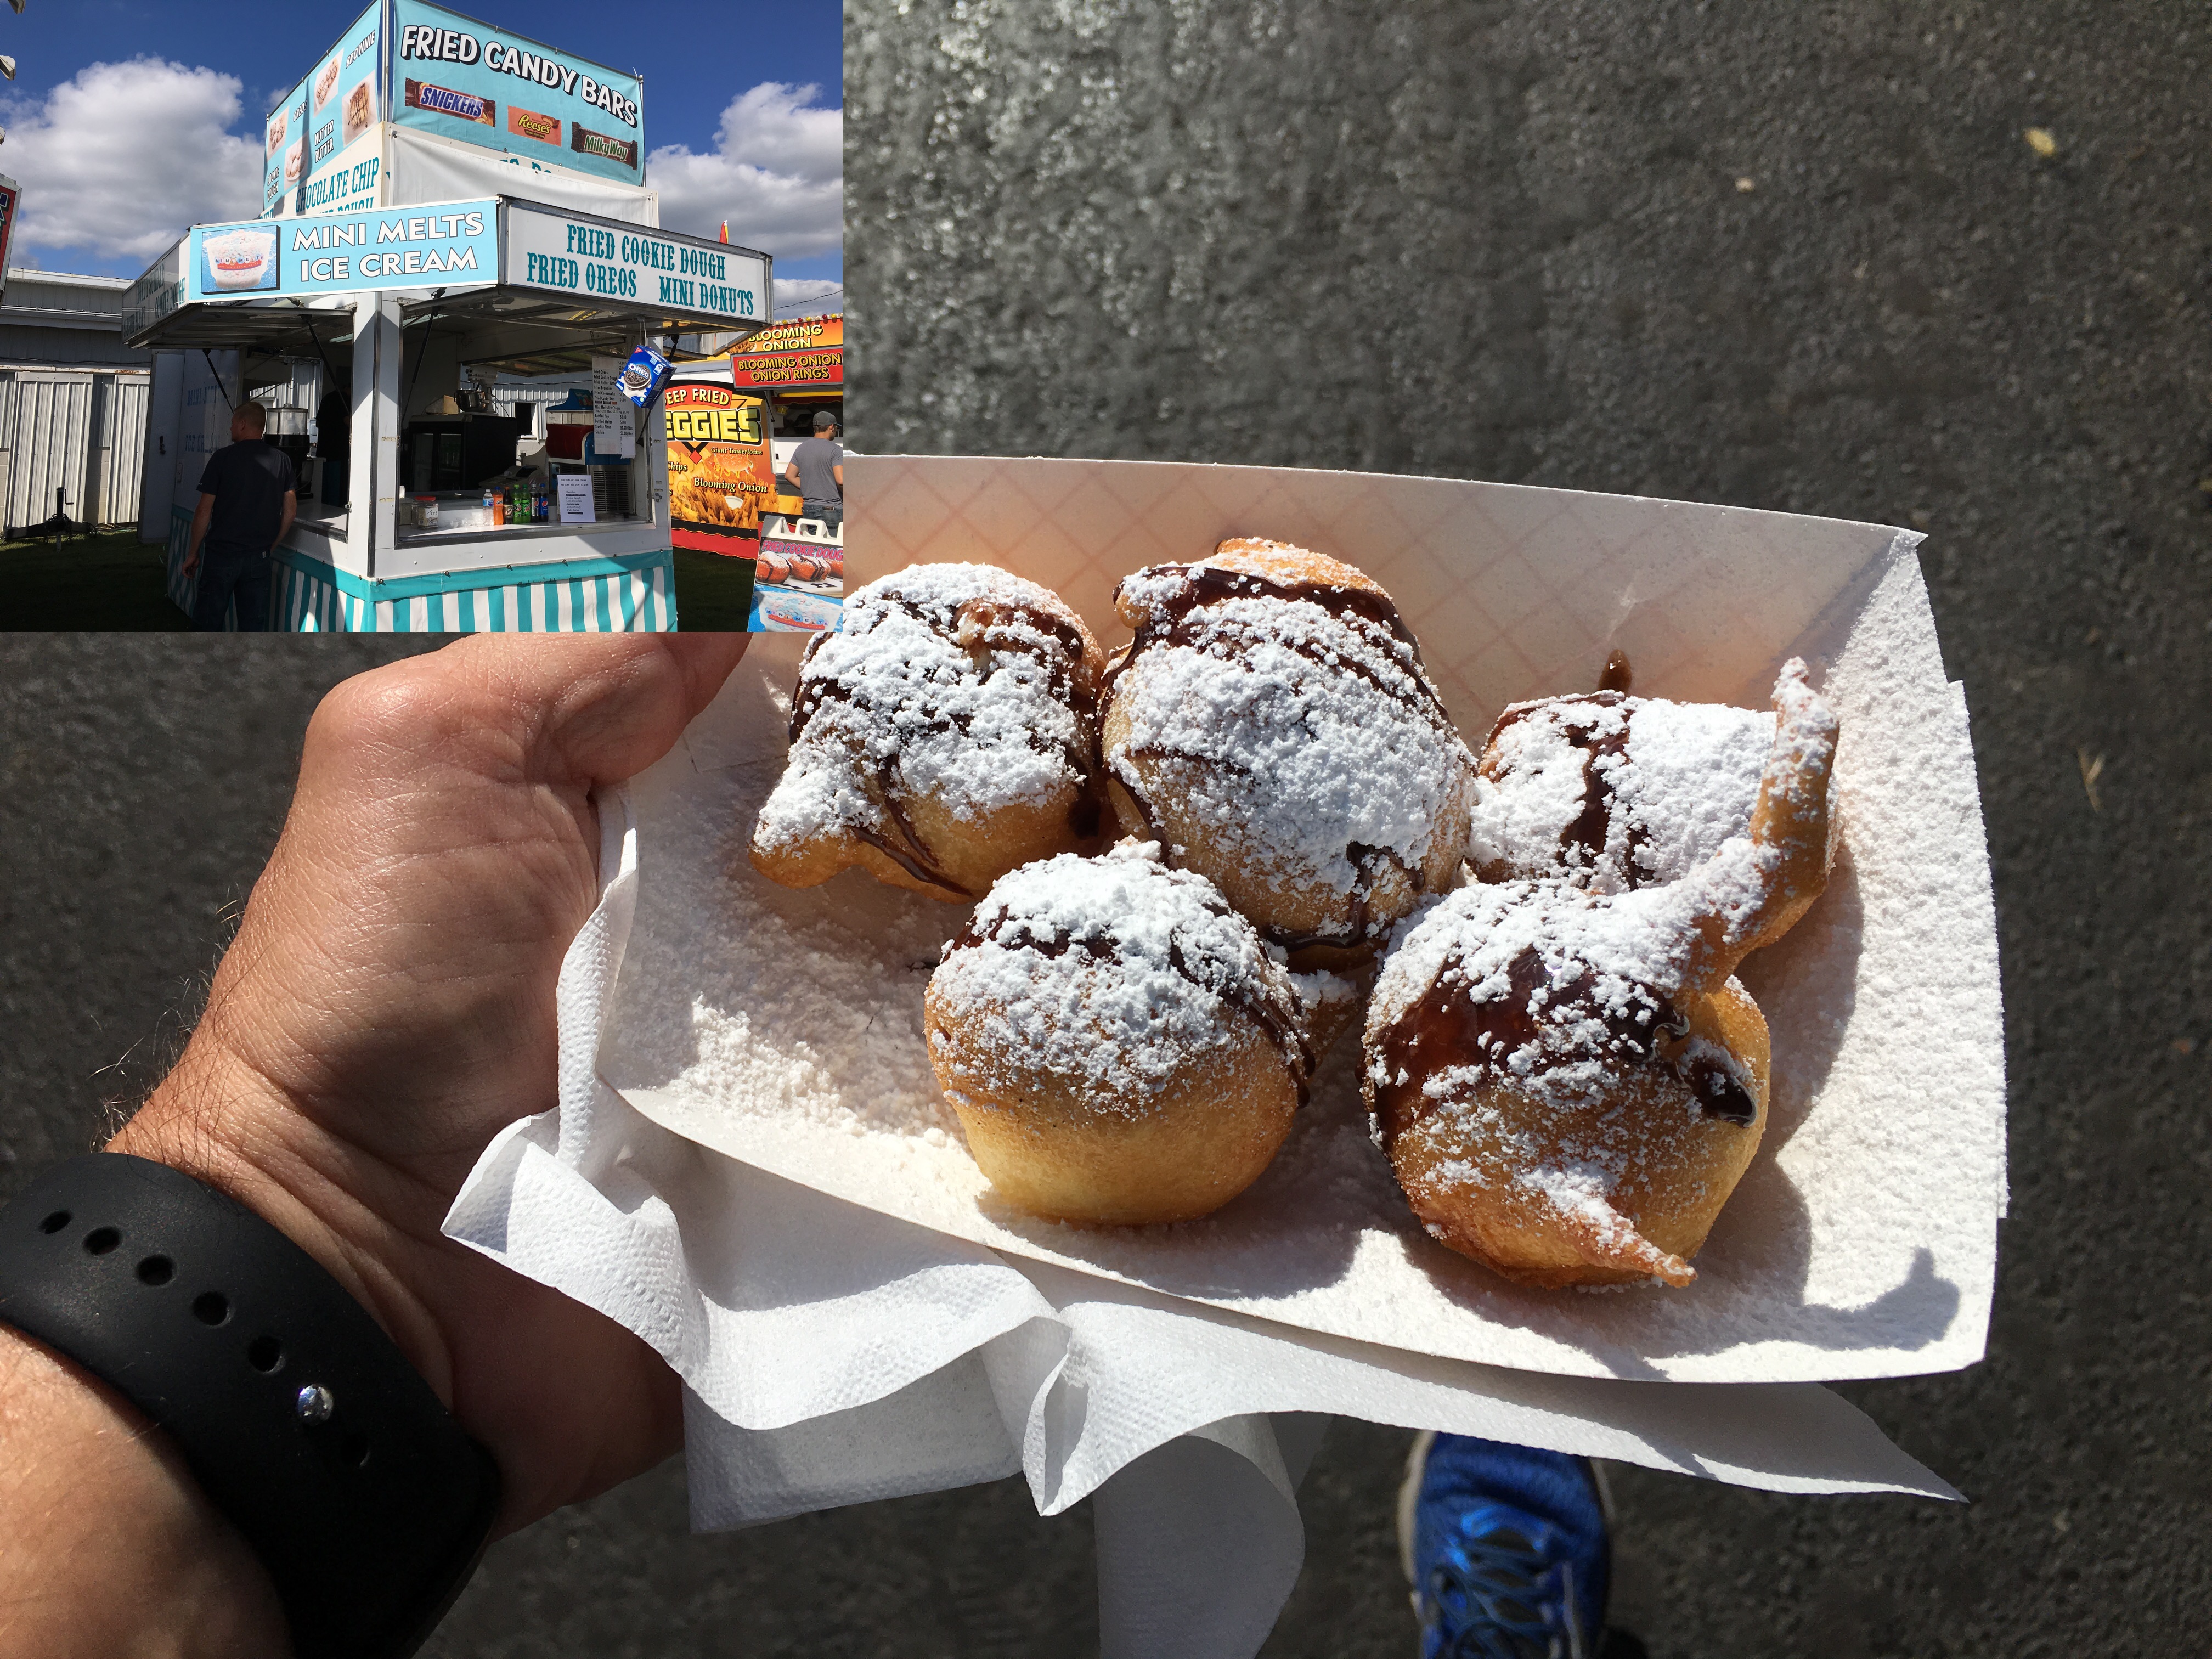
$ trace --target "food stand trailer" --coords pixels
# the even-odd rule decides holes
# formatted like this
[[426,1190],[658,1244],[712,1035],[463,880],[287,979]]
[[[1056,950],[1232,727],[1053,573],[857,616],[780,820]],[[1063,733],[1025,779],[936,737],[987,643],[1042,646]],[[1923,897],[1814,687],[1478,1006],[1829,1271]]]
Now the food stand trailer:
[[[745,329],[766,321],[771,271],[766,254],[532,201],[497,197],[195,228],[125,295],[125,338],[136,347],[328,360],[341,347],[351,356],[347,506],[325,505],[318,478],[303,478],[298,520],[277,553],[278,621],[290,629],[603,630],[675,626],[664,418],[658,401],[641,412],[617,390],[612,372],[639,346],[707,329]],[[483,374],[569,374],[596,371],[592,429],[572,457],[514,436],[498,470],[481,477],[440,478],[437,438],[451,421],[425,413],[478,399]],[[177,506],[168,550],[172,597],[189,609],[189,581],[181,573],[191,517]],[[507,502],[527,498],[532,514],[508,523]]]
[[842,313],[777,321],[731,348],[726,357],[730,379],[736,390],[761,396],[768,406],[775,492],[764,504],[759,552],[748,619],[749,631],[809,631],[837,626],[842,612],[842,530],[803,516],[803,501],[783,475],[799,441],[810,435],[815,413],[826,409],[842,424],[844,387]]
[[[149,429],[148,465],[172,476],[167,552],[170,597],[189,611],[196,584],[182,574],[199,465],[227,436],[228,413],[252,386],[301,375],[324,388],[313,453],[301,468],[298,520],[277,552],[278,623],[299,629],[611,629],[673,627],[675,614],[664,410],[655,397],[636,408],[617,382],[627,358],[645,344],[673,359],[678,336],[749,337],[771,317],[771,264],[765,253],[659,229],[659,197],[645,185],[641,79],[421,0],[375,0],[265,119],[264,212],[254,221],[197,227],[151,266],[125,297],[125,339],[179,365],[185,376],[177,430]],[[500,379],[587,375],[592,387],[539,432],[494,414]],[[304,431],[281,439],[304,455]]]

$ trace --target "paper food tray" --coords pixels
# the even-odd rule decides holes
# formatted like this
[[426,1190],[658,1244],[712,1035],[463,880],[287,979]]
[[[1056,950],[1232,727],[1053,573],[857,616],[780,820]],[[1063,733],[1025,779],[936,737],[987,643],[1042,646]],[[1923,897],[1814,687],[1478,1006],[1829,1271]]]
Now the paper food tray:
[[1445,480],[1160,464],[854,457],[848,550],[854,586],[915,562],[975,559],[998,563],[1060,591],[1110,649],[1127,636],[1109,604],[1115,580],[1145,563],[1196,557],[1231,534],[1285,538],[1358,564],[1392,591],[1471,746],[1508,701],[1589,689],[1610,647],[1630,654],[1639,694],[1762,706],[1779,662],[1803,654],[1843,720],[1833,785],[1840,852],[1827,892],[1790,935],[1741,969],[1773,1032],[1771,1116],[1762,1147],[1680,1291],[1540,1291],[1514,1286],[1425,1237],[1368,1138],[1356,1086],[1357,1031],[1337,1044],[1276,1162],[1253,1188],[1206,1220],[1152,1229],[1088,1230],[1030,1219],[994,1200],[935,1087],[921,1030],[926,975],[968,912],[848,873],[800,892],[760,878],[744,852],[756,811],[781,773],[801,639],[762,638],[671,757],[634,782],[641,878],[638,912],[599,1055],[604,1079],[649,1119],[711,1148],[825,1193],[981,1244],[1300,1328],[1425,1353],[1553,1373],[1692,1382],[1813,1381],[1958,1369],[1982,1354],[2004,1194],[2002,1012],[1987,860],[1962,692],[1946,680],[1910,531],[1730,508]]

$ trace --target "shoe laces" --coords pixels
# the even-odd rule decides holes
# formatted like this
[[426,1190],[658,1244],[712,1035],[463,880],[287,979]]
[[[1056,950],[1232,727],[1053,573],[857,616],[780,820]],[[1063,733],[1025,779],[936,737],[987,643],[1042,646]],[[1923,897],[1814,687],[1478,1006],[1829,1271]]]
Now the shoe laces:
[[1586,1659],[1586,1649],[1576,1620],[1572,1562],[1549,1559],[1540,1541],[1502,1526],[1478,1535],[1462,1537],[1439,1554],[1425,1583],[1422,1609],[1425,1623],[1444,1638],[1432,1650],[1433,1659]]

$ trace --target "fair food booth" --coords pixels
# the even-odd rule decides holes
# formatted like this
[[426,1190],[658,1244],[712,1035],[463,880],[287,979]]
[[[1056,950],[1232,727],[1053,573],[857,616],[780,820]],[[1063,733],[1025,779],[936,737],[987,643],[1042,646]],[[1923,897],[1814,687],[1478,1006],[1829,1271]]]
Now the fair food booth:
[[[358,630],[476,629],[579,631],[673,627],[675,617],[663,415],[656,400],[641,410],[624,393],[618,370],[638,347],[708,326],[726,330],[766,316],[769,260],[760,253],[503,197],[197,228],[136,284],[126,300],[126,336],[139,347],[323,360],[343,347],[350,356],[351,416],[343,505],[327,505],[318,465],[307,469],[295,527],[278,550],[278,620],[289,629]],[[590,424],[568,445],[557,426],[537,441],[507,431],[506,452],[468,465],[457,418],[496,419],[462,404],[481,398],[485,375],[571,375],[594,371]],[[178,599],[190,510],[173,507],[172,592]],[[323,437],[316,460],[326,465],[337,447]],[[454,421],[421,418],[452,404]]]
[[675,627],[672,526],[660,382],[679,337],[750,335],[771,317],[771,260],[754,250],[659,229],[658,194],[644,187],[641,81],[416,0],[378,0],[269,118],[264,209],[260,219],[196,227],[158,259],[125,295],[124,335],[131,346],[173,356],[185,379],[180,413],[149,435],[149,465],[173,473],[167,555],[171,599],[189,610],[195,582],[182,572],[204,453],[226,441],[229,411],[262,385],[312,383],[316,434],[279,440],[299,463],[298,520],[278,549],[276,626],[301,630],[615,630]]

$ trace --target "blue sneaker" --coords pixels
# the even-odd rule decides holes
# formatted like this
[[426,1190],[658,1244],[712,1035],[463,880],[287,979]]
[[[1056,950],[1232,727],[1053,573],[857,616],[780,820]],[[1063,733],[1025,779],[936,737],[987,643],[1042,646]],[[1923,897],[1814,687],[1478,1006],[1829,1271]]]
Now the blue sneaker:
[[1472,1437],[1429,1432],[1415,1443],[1398,1506],[1401,1552],[1421,1632],[1421,1659],[1595,1659],[1601,1650],[1610,1567],[1609,1501],[1595,1467],[1588,1459]]

